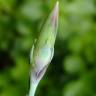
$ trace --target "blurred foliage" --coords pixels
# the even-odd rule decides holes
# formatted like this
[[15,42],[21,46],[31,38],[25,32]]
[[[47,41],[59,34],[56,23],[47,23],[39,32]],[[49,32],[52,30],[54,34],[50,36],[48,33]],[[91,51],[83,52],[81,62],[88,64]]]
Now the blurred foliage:
[[[43,79],[39,85],[38,90],[37,88],[36,96],[96,96],[96,1],[94,0],[59,0],[60,2],[59,28],[56,42],[55,47],[55,55]],[[29,85],[29,55],[31,47],[35,38],[39,35],[41,27],[49,13],[52,9],[56,1],[57,0],[0,0],[0,96],[26,96],[27,93],[28,95]]]

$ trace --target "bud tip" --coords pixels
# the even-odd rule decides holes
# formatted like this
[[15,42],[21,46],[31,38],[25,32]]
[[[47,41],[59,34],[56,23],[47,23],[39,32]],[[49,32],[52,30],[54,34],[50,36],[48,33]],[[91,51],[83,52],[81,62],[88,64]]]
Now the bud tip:
[[57,8],[59,5],[59,1],[57,1],[56,4]]

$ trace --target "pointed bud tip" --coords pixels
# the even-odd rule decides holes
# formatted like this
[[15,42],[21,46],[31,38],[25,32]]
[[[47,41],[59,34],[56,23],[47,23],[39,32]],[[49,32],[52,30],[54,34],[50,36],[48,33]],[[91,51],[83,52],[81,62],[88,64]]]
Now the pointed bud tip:
[[58,15],[59,11],[58,13],[59,9],[59,1],[57,1],[55,6],[53,10],[51,15],[52,17],[51,16],[52,24],[55,25],[56,25],[56,24],[58,20]]
[[57,11],[58,14],[59,6],[59,1],[57,1],[55,7],[55,9],[53,10]]
[[59,5],[59,1],[56,2],[56,7],[60,6]]

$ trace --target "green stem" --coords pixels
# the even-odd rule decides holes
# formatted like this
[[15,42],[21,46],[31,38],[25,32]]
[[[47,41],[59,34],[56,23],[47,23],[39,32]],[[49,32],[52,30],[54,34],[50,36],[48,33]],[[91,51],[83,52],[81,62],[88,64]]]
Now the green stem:
[[38,83],[33,83],[30,85],[29,96],[35,96],[35,94]]

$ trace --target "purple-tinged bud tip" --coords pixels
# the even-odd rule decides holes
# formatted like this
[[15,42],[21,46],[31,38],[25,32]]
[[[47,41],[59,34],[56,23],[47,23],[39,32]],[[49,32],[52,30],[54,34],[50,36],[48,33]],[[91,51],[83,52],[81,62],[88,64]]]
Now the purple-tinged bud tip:
[[58,19],[59,11],[59,1],[57,1],[55,6],[52,12],[51,17],[52,25],[54,26],[55,24],[55,27],[58,23]]

